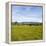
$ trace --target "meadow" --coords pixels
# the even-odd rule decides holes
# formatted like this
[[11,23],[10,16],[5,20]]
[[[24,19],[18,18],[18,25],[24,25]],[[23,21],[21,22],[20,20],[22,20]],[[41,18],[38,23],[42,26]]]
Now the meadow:
[[11,32],[11,41],[20,41],[33,40],[42,40],[43,38],[43,29],[42,24],[36,24],[32,25],[34,24],[29,25],[25,24],[26,25],[22,24],[18,25],[19,24],[12,24],[11,29],[12,29]]

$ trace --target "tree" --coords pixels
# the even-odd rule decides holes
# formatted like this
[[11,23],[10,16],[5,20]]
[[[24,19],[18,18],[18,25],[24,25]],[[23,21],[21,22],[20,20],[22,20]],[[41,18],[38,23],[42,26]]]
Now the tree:
[[17,24],[17,21],[14,23]]

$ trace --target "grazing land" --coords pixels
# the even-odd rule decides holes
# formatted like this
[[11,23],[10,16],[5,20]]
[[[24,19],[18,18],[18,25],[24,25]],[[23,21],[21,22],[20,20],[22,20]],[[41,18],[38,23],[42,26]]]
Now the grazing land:
[[42,40],[43,38],[43,28],[42,24],[30,24],[32,25],[24,24],[12,24],[11,29],[12,29],[11,32],[11,41],[20,41],[33,40]]

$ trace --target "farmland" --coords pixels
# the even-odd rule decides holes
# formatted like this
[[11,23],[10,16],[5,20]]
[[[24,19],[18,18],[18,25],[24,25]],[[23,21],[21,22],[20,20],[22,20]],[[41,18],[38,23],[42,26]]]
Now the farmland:
[[19,24],[12,24],[11,29],[12,29],[11,32],[11,41],[20,41],[33,40],[39,40],[43,39],[43,33],[42,24],[30,24],[32,25],[23,24],[17,25]]

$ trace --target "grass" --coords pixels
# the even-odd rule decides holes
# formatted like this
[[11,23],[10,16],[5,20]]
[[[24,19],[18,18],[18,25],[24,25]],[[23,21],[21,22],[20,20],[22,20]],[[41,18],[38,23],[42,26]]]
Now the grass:
[[43,38],[43,33],[42,24],[40,25],[19,25],[15,24],[17,25],[13,24],[12,25],[11,30],[12,28],[11,35],[11,41],[19,41],[32,40],[42,40]]

